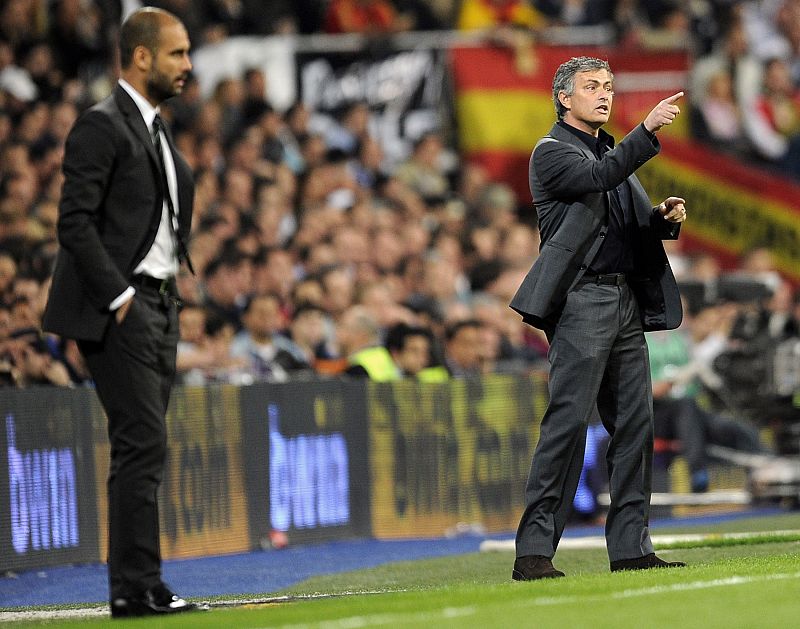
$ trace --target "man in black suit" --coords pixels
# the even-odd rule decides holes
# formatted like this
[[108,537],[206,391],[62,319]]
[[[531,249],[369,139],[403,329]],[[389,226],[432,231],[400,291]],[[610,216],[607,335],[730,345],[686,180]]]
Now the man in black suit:
[[510,304],[530,324],[544,330],[550,343],[549,405],[544,415],[526,489],[526,506],[516,536],[517,557],[512,575],[516,581],[565,576],[551,564],[566,522],[581,472],[588,421],[596,406],[611,437],[608,449],[611,503],[606,522],[606,541],[612,571],[684,565],[679,562],[665,562],[654,554],[648,528],[653,437],[652,393],[644,331],[678,327],[682,316],[680,297],[661,240],[677,238],[686,213],[684,199],[671,196],[655,208],[633,172],[661,150],[654,133],[674,120],[680,111],[676,103],[682,92],[663,100],[617,145],[601,127],[608,121],[613,99],[613,76],[606,61],[580,56],[560,65],[553,80],[553,98],[559,120],[533,150],[530,165],[530,185],[541,231],[540,254]]
[[78,342],[108,419],[111,459],[108,483],[109,538],[108,558],[111,610],[113,617],[176,613],[200,608],[175,595],[161,581],[157,496],[166,454],[166,411],[174,376],[178,333],[175,278],[190,230],[193,199],[192,171],[174,147],[169,130],[161,123],[158,106],[164,100],[180,93],[191,69],[189,38],[183,25],[172,13],[147,7],[132,14],[120,29],[121,79],[111,95],[80,117],[67,138],[63,166],[65,177],[59,209],[58,235],[60,247],[44,321],[44,329]]

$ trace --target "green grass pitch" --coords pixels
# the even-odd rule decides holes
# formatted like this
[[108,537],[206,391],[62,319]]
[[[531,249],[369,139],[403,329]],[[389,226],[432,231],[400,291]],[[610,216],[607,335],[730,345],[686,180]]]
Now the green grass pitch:
[[169,618],[112,621],[107,616],[10,622],[6,626],[216,628],[233,629],[266,627],[340,629],[367,627],[448,627],[485,629],[494,627],[625,628],[769,628],[800,627],[800,521],[800,513],[763,518],[739,520],[702,528],[659,530],[658,534],[687,532],[698,533],[793,531],[797,534],[761,535],[729,543],[716,541],[707,545],[674,543],[658,552],[662,557],[687,561],[688,568],[610,574],[604,549],[560,549],[553,563],[568,574],[568,578],[519,584],[510,580],[513,552],[484,553],[389,564],[377,568],[313,578],[282,592],[262,593],[261,597],[287,597],[281,602],[229,606],[221,598],[210,612]]

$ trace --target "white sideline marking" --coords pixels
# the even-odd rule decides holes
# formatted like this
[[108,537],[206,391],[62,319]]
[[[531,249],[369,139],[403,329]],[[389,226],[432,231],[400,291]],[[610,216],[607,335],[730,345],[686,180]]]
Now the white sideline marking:
[[[16,621],[33,621],[64,620],[106,616],[110,618],[110,608],[106,605],[101,606],[76,608],[38,610],[21,608],[15,611],[0,611],[0,623]],[[235,598],[210,602],[211,609],[249,605],[259,605],[274,604],[316,599],[335,598],[356,595],[365,595],[404,592],[404,588],[394,590],[370,590],[348,591],[336,593],[322,593],[252,598]]]
[[[709,542],[721,540],[748,539],[763,537],[800,535],[800,530],[780,530],[776,531],[750,532],[739,532],[716,534],[696,534],[658,535],[650,536],[654,546],[675,544],[685,542]],[[604,536],[584,536],[586,537],[562,538],[559,544],[559,548],[576,549],[605,548],[606,543]],[[516,550],[514,538],[504,540],[484,540],[479,547],[480,552],[503,552]]]
[[413,623],[417,624],[424,623],[435,627],[436,621],[454,619],[474,615],[478,609],[473,606],[464,607],[447,607],[437,611],[423,612],[389,613],[347,617],[334,620],[329,620],[312,623],[307,623],[280,625],[276,629],[360,629],[364,627],[383,626],[395,626],[399,623]]
[[726,578],[658,586],[624,590],[607,594],[592,594],[581,596],[573,595],[558,597],[539,597],[523,603],[537,605],[550,605],[569,604],[596,600],[621,599],[652,595],[739,585],[743,585],[762,582],[800,579],[800,572],[755,576],[734,576]]
[[107,616],[110,618],[109,606],[105,605],[96,607],[47,610],[33,610],[7,611],[0,612],[0,623],[16,621],[28,621],[65,620]]
[[[750,492],[743,490],[719,490],[700,493],[652,493],[650,503],[654,506],[666,506],[689,505],[699,506],[723,504],[733,504],[746,505],[752,503],[753,497]],[[597,496],[598,505],[608,506],[611,502],[610,495],[606,493],[602,493]]]
[[[800,579],[800,572],[757,576],[733,576],[727,578],[625,590],[608,594],[591,594],[583,596],[572,595],[559,597],[541,597],[518,602],[515,607],[544,606],[579,603],[596,600],[621,599],[668,593],[748,584],[761,582]],[[439,611],[377,614],[355,616],[318,622],[282,625],[279,629],[360,629],[365,627],[392,626],[402,623],[417,623],[434,624],[438,620],[464,617],[474,615],[478,608],[474,606],[444,608]]]

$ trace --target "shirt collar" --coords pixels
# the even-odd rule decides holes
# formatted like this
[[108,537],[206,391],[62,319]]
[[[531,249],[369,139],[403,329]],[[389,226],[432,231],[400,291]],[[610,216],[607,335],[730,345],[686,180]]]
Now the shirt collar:
[[132,85],[123,79],[121,77],[118,81],[119,85],[130,95],[140,112],[148,129],[151,128],[156,115],[159,113],[159,108],[151,105],[144,96],[139,93]]
[[563,120],[559,120],[557,123],[560,127],[570,132],[584,143],[595,155],[600,156],[608,149],[613,148],[614,144],[613,137],[602,129],[600,129],[597,137],[585,132],[570,125]]

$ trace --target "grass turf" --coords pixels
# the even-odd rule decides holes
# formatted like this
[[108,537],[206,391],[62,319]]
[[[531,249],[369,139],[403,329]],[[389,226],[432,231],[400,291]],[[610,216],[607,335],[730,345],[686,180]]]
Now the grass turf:
[[[517,626],[546,627],[676,627],[796,627],[800,613],[800,542],[756,537],[745,544],[695,547],[659,551],[664,558],[685,560],[688,568],[610,574],[604,549],[560,550],[553,563],[569,575],[566,579],[520,584],[510,581],[513,553],[480,553],[419,561],[399,562],[370,569],[313,578],[277,594],[299,597],[282,603],[213,609],[210,613],[170,618],[127,621],[124,626],[194,627],[316,627],[327,629],[361,627],[439,627],[480,628]],[[800,514],[789,515],[724,523],[702,529],[712,533],[800,529]],[[69,627],[120,625],[107,618],[83,618],[71,621],[8,623],[27,627],[39,625]]]

